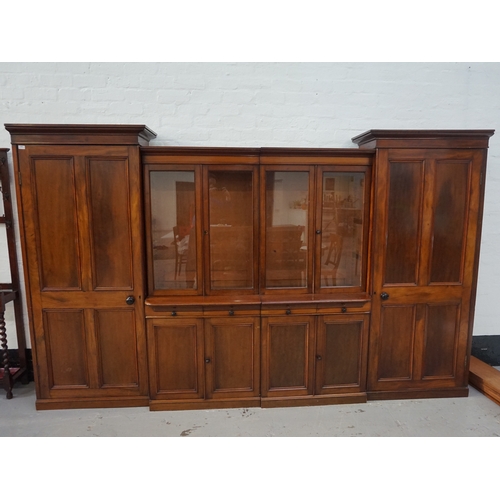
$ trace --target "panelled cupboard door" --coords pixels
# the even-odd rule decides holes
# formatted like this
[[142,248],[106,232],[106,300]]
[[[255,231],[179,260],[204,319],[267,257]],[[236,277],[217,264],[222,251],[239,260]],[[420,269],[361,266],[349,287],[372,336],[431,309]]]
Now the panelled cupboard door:
[[210,399],[217,399],[251,397],[260,397],[260,318],[249,317],[219,318],[205,319],[205,357],[206,379],[206,397]]
[[317,346],[316,351],[315,394],[335,394],[361,392],[365,390],[366,384],[367,349],[369,314],[350,315],[327,315],[318,317],[318,329],[316,341]]
[[139,161],[137,148],[124,146],[27,146],[18,150],[27,262],[27,272],[31,297],[40,399],[68,398],[133,397],[147,395],[147,374],[146,347],[141,300],[143,293]]
[[187,399],[203,399],[205,394],[204,385],[204,361],[203,320],[194,318],[176,319],[147,319],[149,360],[150,388],[151,399],[168,399],[172,400]]
[[374,294],[372,308],[368,391],[397,391],[407,389],[450,389],[467,387],[467,376],[466,372],[471,300],[481,199],[481,174],[485,161],[483,150],[380,150],[376,183],[376,201],[374,251]]
[[262,397],[308,396],[313,394],[314,388],[315,333],[315,317],[306,315],[291,317],[262,317]]

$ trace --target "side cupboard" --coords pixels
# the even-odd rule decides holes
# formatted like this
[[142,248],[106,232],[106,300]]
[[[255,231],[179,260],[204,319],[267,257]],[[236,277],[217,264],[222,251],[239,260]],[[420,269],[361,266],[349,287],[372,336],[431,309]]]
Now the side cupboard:
[[38,409],[149,406],[152,411],[260,406],[264,407],[361,403],[366,400],[466,396],[477,280],[487,147],[494,130],[372,130],[352,138],[358,149],[155,147],[148,144],[157,135],[144,125],[49,125],[5,124],[11,137]]

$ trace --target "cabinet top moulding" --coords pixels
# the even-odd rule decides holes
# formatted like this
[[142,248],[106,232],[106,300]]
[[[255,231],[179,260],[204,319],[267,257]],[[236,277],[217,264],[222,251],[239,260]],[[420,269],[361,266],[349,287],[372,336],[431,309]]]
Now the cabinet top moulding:
[[487,148],[489,138],[493,135],[495,131],[491,129],[485,130],[370,130],[351,139],[362,149],[375,148],[432,148],[445,148],[464,149]]
[[154,139],[157,134],[144,125],[98,124],[5,124],[6,130],[10,132],[12,145],[41,145],[48,144],[81,145],[130,145],[147,146],[150,140]]

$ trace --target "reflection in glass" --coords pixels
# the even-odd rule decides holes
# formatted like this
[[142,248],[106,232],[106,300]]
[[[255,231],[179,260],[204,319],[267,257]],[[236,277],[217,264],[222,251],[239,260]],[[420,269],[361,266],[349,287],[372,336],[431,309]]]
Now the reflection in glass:
[[323,178],[323,199],[321,232],[322,236],[321,257],[321,287],[361,286],[362,251],[363,241],[364,191],[364,173],[351,173],[325,172]]
[[190,289],[197,288],[196,269],[195,199],[194,171],[152,171],[150,175],[153,260],[154,264],[154,289]]
[[210,276],[212,289],[248,289],[253,287],[253,201],[252,172],[244,171],[209,171],[209,214],[210,236]]
[[285,287],[290,288],[307,287],[307,268],[308,254],[307,243],[309,203],[308,194],[309,172],[267,172],[266,177],[266,287],[271,288]]

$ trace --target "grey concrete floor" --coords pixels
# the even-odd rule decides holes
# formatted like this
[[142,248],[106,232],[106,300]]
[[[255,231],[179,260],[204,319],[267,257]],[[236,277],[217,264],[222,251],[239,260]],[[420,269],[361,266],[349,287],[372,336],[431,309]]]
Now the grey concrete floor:
[[268,437],[272,436],[305,437],[361,436],[366,437],[384,436],[389,437],[461,437],[465,436],[486,437],[500,436],[500,407],[470,386],[469,398],[459,398],[370,402],[360,404],[289,408],[264,409],[258,408],[218,410],[180,411],[160,411],[150,412],[148,408],[128,408],[36,411],[34,383],[25,386],[16,384],[13,400],[6,400],[2,390],[0,394],[0,436],[25,437],[78,437],[82,436],[125,437]]

